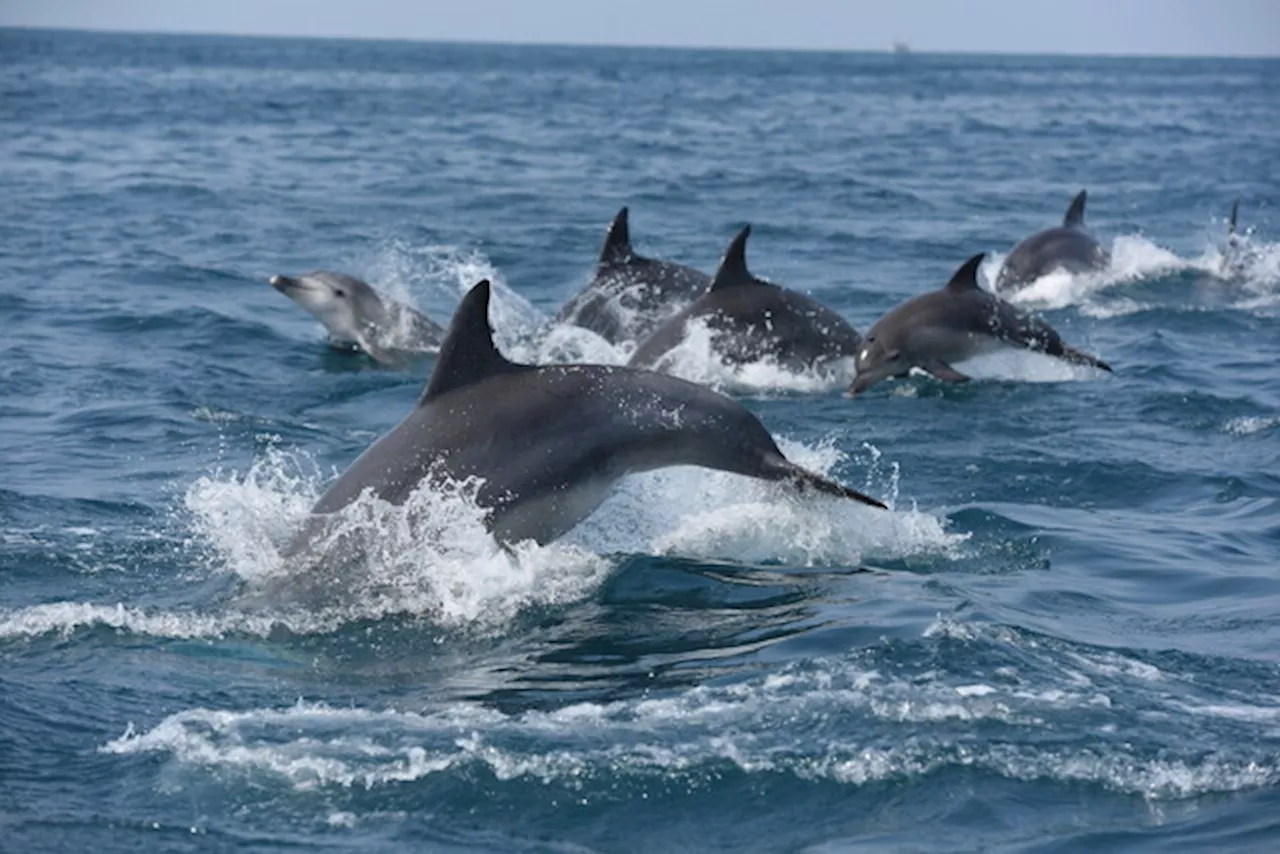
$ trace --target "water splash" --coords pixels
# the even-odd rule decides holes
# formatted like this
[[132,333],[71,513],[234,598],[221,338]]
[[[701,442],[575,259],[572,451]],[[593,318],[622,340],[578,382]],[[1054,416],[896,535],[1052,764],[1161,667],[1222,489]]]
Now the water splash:
[[[61,602],[0,613],[0,637],[28,637],[101,626],[140,634],[176,637],[266,636],[280,627],[299,634],[330,632],[353,621],[405,616],[477,635],[501,634],[515,615],[530,607],[573,604],[596,590],[616,565],[604,555],[629,554],[672,555],[791,565],[856,567],[868,559],[951,553],[968,537],[946,531],[940,518],[915,509],[886,512],[823,496],[795,496],[782,485],[694,467],[670,468],[627,478],[596,513],[566,537],[544,547],[527,541],[503,549],[485,529],[485,511],[475,504],[475,481],[418,490],[400,507],[366,494],[338,513],[324,540],[356,547],[333,551],[344,558],[315,566],[281,556],[293,535],[305,524],[323,480],[308,456],[270,448],[244,472],[220,471],[198,479],[185,491],[184,506],[194,548],[211,574],[229,574],[246,593],[221,611],[154,610],[135,605]],[[866,471],[863,487],[897,503],[898,470],[868,445],[853,462]],[[782,440],[784,452],[801,465],[827,475],[849,461],[829,442],[813,446]]]
[[[484,277],[494,285],[490,313],[496,344],[509,359],[535,364],[585,363],[626,365],[638,343],[626,340],[614,345],[585,328],[552,320],[507,285],[501,272],[480,250],[444,245],[419,246],[399,239],[386,245],[373,266],[379,282],[384,282],[389,294],[402,302],[449,306],[447,311],[433,313],[443,324],[461,295]],[[676,376],[729,393],[816,393],[849,386],[855,373],[852,359],[839,360],[820,368],[797,369],[767,357],[744,365],[726,362],[714,351],[714,332],[703,322],[693,321],[683,342],[668,355],[663,370]]]
[[716,350],[715,341],[717,334],[703,319],[693,319],[687,324],[685,339],[664,356],[660,365],[663,371],[690,381],[729,393],[787,392],[804,393],[818,393],[849,386],[855,374],[853,358],[837,360],[825,366],[796,369],[767,356],[752,362],[738,364],[723,359]]
[[[1120,316],[1158,307],[1197,307],[1206,303],[1252,312],[1270,310],[1280,305],[1280,243],[1268,243],[1249,235],[1240,235],[1236,248],[1228,252],[1219,244],[1209,245],[1201,255],[1185,259],[1139,235],[1116,236],[1111,247],[1112,264],[1106,269],[1077,275],[1060,270],[1049,273],[1008,297],[1011,301],[1036,309],[1057,309],[1074,306],[1087,315],[1102,318]],[[1151,282],[1178,276],[1190,277],[1197,286],[1192,290],[1169,286],[1154,292],[1148,286]],[[1005,257],[993,254],[984,265],[983,272],[989,282],[993,281]]]

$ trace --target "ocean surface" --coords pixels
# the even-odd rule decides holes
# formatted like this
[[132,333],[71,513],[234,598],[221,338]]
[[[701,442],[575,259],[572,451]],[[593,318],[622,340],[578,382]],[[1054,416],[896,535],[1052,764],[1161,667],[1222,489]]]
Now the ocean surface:
[[[913,851],[1275,850],[1280,843],[1280,104],[1280,61],[858,54],[491,46],[0,31],[0,765],[0,850]],[[588,280],[610,217],[627,204],[637,250],[712,271],[732,234],[750,221],[753,272],[822,298],[864,331],[896,302],[941,285],[967,256],[988,250],[988,278],[1019,237],[1057,223],[1077,190],[1090,190],[1087,220],[1115,257],[1104,274],[1045,277],[1018,299],[1117,369],[1113,376],[1031,355],[989,357],[964,387],[916,375],[847,399],[842,380],[712,366],[693,344],[678,370],[733,395],[758,414],[793,458],[889,501],[892,512],[788,494],[738,477],[682,467],[633,477],[582,527],[548,547],[496,548],[464,490],[368,513],[384,547],[338,607],[254,601],[244,593],[283,571],[278,551],[328,482],[414,405],[432,360],[394,370],[328,347],[317,321],[267,285],[268,276],[324,268],[354,273],[445,322],[465,289],[485,275],[497,284],[493,317],[501,347],[521,360],[622,362],[628,353],[546,320]],[[1242,251],[1226,264],[1226,217],[1239,198]]]

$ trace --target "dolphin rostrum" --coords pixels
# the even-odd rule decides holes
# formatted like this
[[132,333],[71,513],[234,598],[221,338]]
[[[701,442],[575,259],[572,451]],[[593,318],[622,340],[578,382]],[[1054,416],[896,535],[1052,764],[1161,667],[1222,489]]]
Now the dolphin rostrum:
[[295,277],[275,275],[269,281],[273,287],[313,314],[327,329],[331,345],[341,349],[360,349],[382,364],[398,364],[413,354],[432,352],[438,348],[444,329],[430,318],[408,306],[383,297],[367,283],[353,276],[325,271],[315,271]]
[[1050,324],[981,289],[975,275],[985,256],[979,253],[965,262],[943,288],[916,297],[892,309],[873,326],[865,338],[857,359],[857,375],[849,391],[856,396],[884,378],[905,376],[913,366],[947,382],[966,382],[969,378],[950,364],[1006,346],[1041,352],[1074,363],[1111,371],[1111,366],[1093,356],[1067,346]]

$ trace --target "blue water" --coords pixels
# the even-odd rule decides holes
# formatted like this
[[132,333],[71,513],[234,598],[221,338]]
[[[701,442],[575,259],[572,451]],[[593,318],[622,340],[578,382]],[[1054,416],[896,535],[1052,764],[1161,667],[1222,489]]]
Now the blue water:
[[[1280,129],[1280,62],[638,50],[112,35],[5,30],[0,43],[0,591],[0,848],[7,850],[405,850],[1272,850],[1280,838]],[[609,218],[628,203],[638,250],[711,270],[736,228],[753,222],[752,269],[829,302],[863,330],[897,301],[942,284],[964,257],[989,250],[988,276],[1019,237],[1056,222],[1080,187],[1091,191],[1088,219],[1116,260],[1098,277],[1046,277],[1021,298],[1073,342],[1115,365],[1113,377],[1031,356],[993,361],[963,388],[915,376],[847,400],[840,385],[771,370],[715,371],[691,353],[685,372],[732,393],[759,415],[796,459],[893,502],[893,513],[787,496],[768,486],[691,468],[637,476],[566,541],[507,553],[493,547],[465,496],[431,496],[412,531],[395,512],[373,517],[388,547],[341,606],[320,611],[244,601],[241,591],[281,570],[276,552],[330,478],[410,409],[431,362],[396,371],[327,348],[317,322],[265,284],[269,275],[325,268],[355,273],[445,321],[466,287],[485,274],[498,284],[494,316],[500,344],[518,358],[620,361],[626,354],[542,322],[586,281]],[[1248,254],[1237,274],[1220,277],[1225,216],[1238,197]]]

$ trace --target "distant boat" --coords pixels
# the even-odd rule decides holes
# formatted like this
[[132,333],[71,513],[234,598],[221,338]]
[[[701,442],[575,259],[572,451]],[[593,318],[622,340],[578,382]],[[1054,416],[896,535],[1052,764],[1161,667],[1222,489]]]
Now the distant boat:
[[911,52],[908,43],[896,41],[892,43],[892,52],[896,54],[908,54]]

